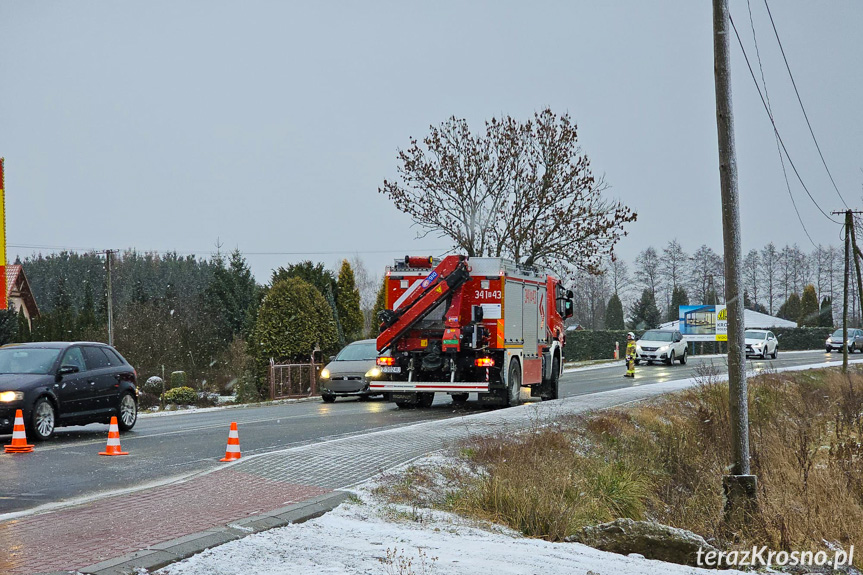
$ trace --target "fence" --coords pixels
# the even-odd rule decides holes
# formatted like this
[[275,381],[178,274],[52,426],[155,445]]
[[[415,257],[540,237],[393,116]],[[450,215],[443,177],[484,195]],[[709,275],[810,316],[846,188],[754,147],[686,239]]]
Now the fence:
[[270,360],[269,376],[270,390],[270,399],[274,400],[278,399],[299,398],[317,395],[317,386],[318,368],[313,359],[310,363],[300,364],[275,364],[274,360]]

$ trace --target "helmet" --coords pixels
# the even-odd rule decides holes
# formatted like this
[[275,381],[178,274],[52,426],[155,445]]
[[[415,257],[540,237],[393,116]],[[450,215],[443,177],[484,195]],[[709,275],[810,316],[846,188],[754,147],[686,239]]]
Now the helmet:
[[632,332],[628,332],[627,335],[627,339],[630,340],[634,340],[635,338],[635,334]]

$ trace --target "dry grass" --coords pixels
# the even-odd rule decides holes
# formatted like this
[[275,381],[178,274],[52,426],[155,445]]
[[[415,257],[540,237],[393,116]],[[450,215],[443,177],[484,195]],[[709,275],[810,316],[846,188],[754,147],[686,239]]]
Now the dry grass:
[[[425,502],[478,519],[497,521],[534,537],[558,541],[583,526],[622,517],[652,520],[693,531],[722,548],[741,548],[757,544],[780,550],[821,550],[831,545],[863,547],[863,373],[854,370],[846,376],[833,369],[782,374],[766,374],[750,379],[752,470],[758,477],[758,510],[748,517],[724,518],[721,479],[730,460],[728,387],[706,374],[697,388],[632,408],[604,411],[542,427],[517,436],[477,438],[460,446],[459,457],[479,473],[438,470],[446,478],[446,493],[438,498],[424,496]],[[403,481],[394,497],[406,502],[430,488],[422,470]]]

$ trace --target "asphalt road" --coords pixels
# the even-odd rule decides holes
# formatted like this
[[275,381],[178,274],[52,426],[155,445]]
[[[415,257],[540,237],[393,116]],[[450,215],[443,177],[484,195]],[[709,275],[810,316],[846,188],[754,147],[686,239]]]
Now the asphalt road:
[[[241,447],[244,456],[312,443],[352,434],[464,415],[489,408],[472,401],[462,408],[455,408],[446,394],[438,394],[434,405],[427,409],[400,410],[394,404],[376,400],[339,399],[333,404],[325,404],[318,400],[268,406],[248,407],[160,416],[142,416],[133,430],[120,436],[122,448],[131,455],[116,457],[99,456],[107,441],[107,426],[100,424],[59,429],[54,440],[37,445],[34,454],[0,455],[0,514],[31,509],[46,504],[164,481],[217,467],[224,454],[230,422],[238,422]],[[646,385],[696,376],[699,366],[712,362],[722,373],[726,370],[724,357],[709,358],[690,358],[688,364],[639,366],[635,380],[625,379],[622,365],[600,367],[567,373],[561,378],[561,393],[564,398],[638,385]],[[752,360],[750,368],[779,367],[836,361],[842,355],[813,352],[781,352],[776,360]],[[9,443],[11,436],[0,436],[0,443]]]

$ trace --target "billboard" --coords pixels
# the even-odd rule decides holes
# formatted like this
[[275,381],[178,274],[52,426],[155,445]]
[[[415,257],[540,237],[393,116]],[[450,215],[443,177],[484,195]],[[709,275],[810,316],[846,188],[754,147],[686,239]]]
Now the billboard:
[[679,306],[678,318],[679,322],[679,331],[689,341],[727,341],[727,313],[725,305],[689,305],[687,306]]

